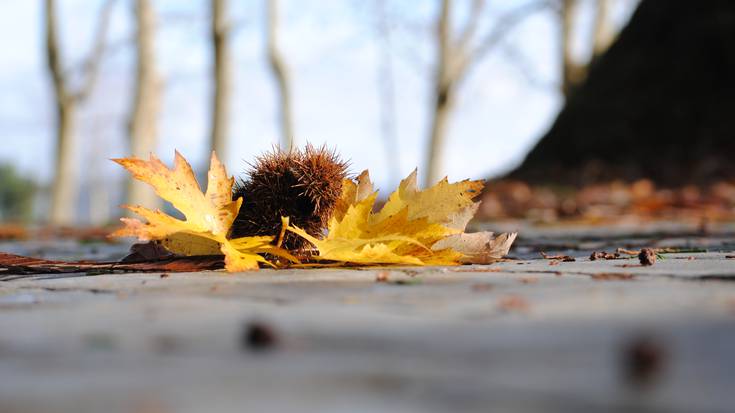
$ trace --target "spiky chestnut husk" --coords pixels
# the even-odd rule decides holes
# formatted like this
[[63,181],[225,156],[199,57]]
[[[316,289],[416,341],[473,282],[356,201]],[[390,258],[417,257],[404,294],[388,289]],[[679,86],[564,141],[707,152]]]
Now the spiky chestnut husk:
[[[243,197],[243,202],[238,215],[233,224],[230,237],[237,237],[259,235],[278,235],[281,230],[281,216],[288,216],[291,224],[300,227],[313,236],[321,237],[325,231],[328,220],[341,193],[343,179],[347,177],[347,164],[341,160],[335,152],[326,148],[308,145],[302,150],[294,150],[287,152],[277,149],[258,157],[245,173],[245,179],[239,180],[233,192],[233,198]],[[287,231],[283,240],[283,248],[299,251],[311,246],[309,242]]]

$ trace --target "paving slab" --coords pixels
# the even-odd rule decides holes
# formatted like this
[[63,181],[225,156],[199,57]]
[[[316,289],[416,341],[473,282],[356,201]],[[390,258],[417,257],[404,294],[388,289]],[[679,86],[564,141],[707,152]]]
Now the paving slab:
[[[228,275],[224,273],[69,275],[39,275],[0,283],[0,412],[238,412],[252,410],[286,412],[441,412],[445,411],[580,412],[598,411],[731,412],[735,402],[735,260],[728,258],[733,238],[723,233],[716,243],[687,235],[666,235],[704,252],[668,253],[653,266],[639,267],[636,259],[589,261],[590,250],[579,246],[580,235],[569,234],[528,237],[513,254],[520,259],[483,266],[348,269],[272,270]],[[577,261],[553,263],[537,257],[540,244],[550,242],[577,257]],[[661,238],[632,237],[642,245],[660,244]],[[56,251],[56,257],[80,253],[70,248]],[[16,253],[29,247],[16,245]]]

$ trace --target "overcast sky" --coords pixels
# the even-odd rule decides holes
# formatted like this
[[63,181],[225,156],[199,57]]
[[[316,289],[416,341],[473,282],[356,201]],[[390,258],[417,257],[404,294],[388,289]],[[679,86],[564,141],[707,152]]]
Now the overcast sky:
[[[385,143],[381,137],[377,71],[379,47],[375,34],[375,2],[351,0],[283,0],[281,34],[282,50],[292,70],[296,141],[331,145],[350,161],[354,172],[369,168],[379,187],[389,190],[397,183],[388,165]],[[562,102],[556,86],[559,66],[557,36],[553,15],[548,11],[531,17],[509,34],[503,45],[478,64],[463,86],[444,152],[444,172],[453,180],[490,177],[516,165],[551,124]],[[10,162],[40,182],[49,182],[53,173],[53,110],[43,51],[41,0],[0,0],[0,162]],[[207,153],[210,83],[207,15],[209,1],[155,0],[160,20],[157,44],[160,71],[166,84],[157,155],[170,163],[177,148],[198,168],[203,168]],[[396,114],[398,141],[392,144],[399,155],[401,177],[418,166],[421,175],[428,133],[431,71],[434,54],[430,21],[435,19],[438,0],[386,0],[391,29],[391,56],[396,85]],[[263,0],[231,0],[231,15],[238,27],[234,37],[235,73],[230,149],[223,157],[231,173],[238,173],[249,158],[270,148],[278,140],[276,88],[265,62],[262,32]],[[118,0],[109,34],[112,51],[106,56],[94,94],[84,107],[78,121],[79,158],[86,176],[115,181],[123,174],[107,158],[127,155],[124,130],[130,97],[132,66],[130,0]],[[74,69],[89,51],[101,0],[59,0],[62,19],[63,53],[67,68]],[[490,1],[490,11],[483,20],[484,29],[492,25],[494,17],[521,1]],[[625,22],[635,0],[617,0],[615,17],[618,26]],[[583,45],[589,19],[584,11],[577,42]]]

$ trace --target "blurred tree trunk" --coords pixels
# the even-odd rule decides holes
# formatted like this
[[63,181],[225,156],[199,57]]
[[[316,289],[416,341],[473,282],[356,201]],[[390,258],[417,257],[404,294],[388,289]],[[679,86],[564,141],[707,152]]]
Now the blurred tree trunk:
[[74,223],[76,209],[75,206],[78,194],[76,165],[73,155],[75,147],[74,136],[74,121],[77,101],[70,96],[67,86],[61,60],[58,35],[58,18],[55,1],[51,0],[45,0],[45,19],[46,49],[48,69],[53,82],[56,106],[56,159],[50,218],[51,223],[59,225]]
[[429,141],[429,149],[426,163],[427,167],[424,186],[428,187],[438,180],[443,169],[441,165],[444,143],[446,137],[450,112],[454,104],[454,93],[455,85],[462,74],[458,73],[454,74],[450,68],[455,63],[452,58],[451,18],[452,0],[442,0],[437,29],[437,58],[433,92],[434,102]]
[[437,56],[432,87],[433,93],[432,112],[428,147],[425,165],[424,186],[428,187],[440,179],[444,172],[442,161],[446,137],[448,133],[451,115],[456,101],[456,92],[472,67],[480,61],[521,21],[537,11],[547,8],[549,4],[545,1],[529,1],[511,10],[498,18],[492,30],[478,40],[476,34],[485,4],[485,0],[474,0],[467,20],[457,35],[453,35],[452,18],[453,0],[442,0],[439,14],[437,20],[436,50]]
[[386,9],[386,0],[376,0],[376,19],[377,75],[377,87],[380,117],[380,129],[383,140],[390,180],[397,182],[400,178],[400,163],[395,103],[395,84],[391,54],[391,31],[389,19]]
[[56,225],[69,225],[75,222],[78,193],[79,189],[77,180],[78,174],[78,163],[74,157],[76,148],[75,123],[77,108],[77,103],[69,99],[62,99],[57,105],[56,152],[56,162],[52,198],[51,213],[50,218],[52,223]]
[[578,186],[613,180],[631,181],[646,178],[664,186],[679,186],[735,178],[735,118],[732,112],[735,101],[735,2],[728,0],[691,1],[686,0],[642,0],[627,25],[607,51],[593,64],[587,77],[569,98],[551,128],[528,155],[523,164],[508,176],[533,183]]
[[267,46],[270,67],[278,85],[280,101],[281,133],[281,148],[285,150],[290,150],[294,142],[294,137],[291,104],[291,93],[290,78],[287,66],[278,48],[278,37],[279,21],[278,0],[267,0],[267,17],[266,22],[267,28],[266,32]]
[[212,151],[218,153],[221,159],[227,155],[227,142],[229,127],[230,102],[232,85],[231,72],[232,74],[229,39],[230,27],[227,16],[227,0],[211,0],[211,18],[210,25],[213,56],[213,71],[214,87],[211,118],[210,146]]
[[[155,36],[156,16],[151,0],[135,0],[133,12],[136,29],[136,64],[135,89],[130,114],[128,128],[131,151],[131,155],[146,158],[152,153],[156,153],[158,129],[157,122],[160,109],[161,91],[161,83],[156,70],[155,55]],[[151,208],[160,206],[161,202],[153,190],[148,185],[129,177],[128,182],[127,204],[132,205],[141,205]]]
[[45,0],[44,16],[45,45],[47,69],[53,85],[56,110],[56,158],[51,207],[49,217],[50,223],[57,225],[66,225],[73,224],[76,218],[78,191],[78,169],[74,154],[77,146],[76,137],[75,119],[78,106],[88,97],[94,86],[106,44],[106,32],[115,0],[108,0],[102,5],[92,52],[85,62],[83,83],[75,90],[71,90],[64,65],[59,43],[58,13],[55,0]]
[[91,158],[89,162],[85,164],[87,183],[90,192],[89,199],[89,223],[94,226],[102,226],[111,223],[110,208],[110,198],[111,186],[109,182],[109,176],[104,172],[107,168],[109,163],[106,149],[111,136],[106,119],[98,118],[94,118],[91,123],[90,134],[96,138],[89,144],[90,148]]

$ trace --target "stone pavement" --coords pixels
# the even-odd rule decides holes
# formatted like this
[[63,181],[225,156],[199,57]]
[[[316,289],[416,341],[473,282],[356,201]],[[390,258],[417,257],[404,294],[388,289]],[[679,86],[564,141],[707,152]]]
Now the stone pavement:
[[[672,233],[584,237],[568,232],[540,231],[520,239],[512,261],[481,267],[288,270],[229,275],[222,273],[35,276],[0,283],[0,412],[373,412],[377,411],[414,412],[470,411],[557,412],[621,411],[660,412],[732,412],[735,405],[735,260],[726,258],[735,248],[735,238],[727,230],[705,236]],[[668,255],[651,267],[636,267],[637,260],[588,261],[590,250],[616,246],[677,246],[695,251]],[[576,255],[577,261],[554,264],[538,258],[539,249]],[[20,253],[33,250],[33,245],[0,246]],[[115,254],[90,245],[77,248],[98,248],[85,255]],[[74,248],[56,252],[56,256],[67,256]]]

